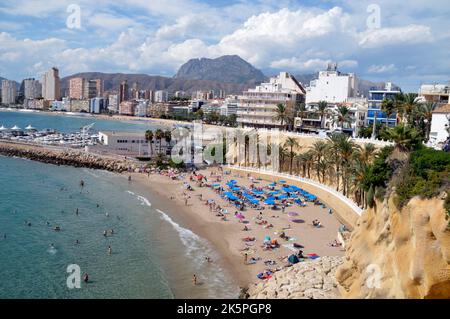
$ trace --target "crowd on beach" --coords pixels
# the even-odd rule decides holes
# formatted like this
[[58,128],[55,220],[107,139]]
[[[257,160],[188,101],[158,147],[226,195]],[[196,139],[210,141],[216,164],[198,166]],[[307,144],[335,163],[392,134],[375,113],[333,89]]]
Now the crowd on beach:
[[[312,205],[324,210],[328,214],[332,215],[334,211],[314,195],[294,185],[288,185],[286,181],[266,182],[259,178],[253,178],[250,173],[245,176],[233,175],[232,171],[227,171],[220,166],[211,170],[183,172],[176,169],[156,170],[151,171],[182,183],[182,191],[179,195],[182,199],[185,206],[189,206],[194,200],[206,207],[205,211],[214,216],[221,222],[236,223],[242,224],[242,245],[239,250],[243,264],[248,266],[255,265],[262,270],[256,275],[260,279],[268,279],[276,272],[300,262],[321,257],[314,252],[304,253],[305,247],[297,242],[297,238],[287,235],[289,231],[294,229],[297,223],[304,223],[305,221],[299,218],[300,213],[290,211],[304,208]],[[274,237],[268,236],[261,238],[249,235],[254,227],[273,232]],[[268,253],[278,251],[284,247],[288,248],[291,253],[273,258],[267,258]],[[275,227],[275,220],[280,220],[280,214],[287,217],[289,222],[282,227]],[[319,218],[315,218],[309,226],[318,229],[324,227]],[[328,243],[328,247],[342,248],[342,244],[339,240],[335,239]],[[236,179],[248,181],[241,186]],[[213,262],[209,257],[205,256],[206,262]],[[194,284],[198,281],[195,274],[193,280]],[[265,252],[266,259],[259,255]],[[175,195],[171,195],[170,199],[175,199]],[[341,225],[340,229],[345,229],[345,225]]]

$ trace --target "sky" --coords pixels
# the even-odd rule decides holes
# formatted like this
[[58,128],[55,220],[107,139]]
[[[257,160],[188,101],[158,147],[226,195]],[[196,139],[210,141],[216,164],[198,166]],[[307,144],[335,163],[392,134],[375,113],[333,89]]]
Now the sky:
[[372,0],[368,1],[328,0],[305,1],[283,0],[256,0],[252,1],[234,0],[130,0],[126,1],[86,0],[0,0],[0,76],[18,81],[28,77],[38,77],[50,67],[57,66],[62,77],[76,73],[90,71],[106,72],[143,73],[153,75],[173,76],[179,67],[189,59],[203,57],[214,58],[227,54],[237,54],[270,76],[282,70],[294,74],[312,73],[324,69],[329,62],[337,62],[341,71],[356,73],[359,77],[374,81],[391,81],[401,86],[404,91],[416,92],[422,83],[450,83],[450,6],[447,0]]

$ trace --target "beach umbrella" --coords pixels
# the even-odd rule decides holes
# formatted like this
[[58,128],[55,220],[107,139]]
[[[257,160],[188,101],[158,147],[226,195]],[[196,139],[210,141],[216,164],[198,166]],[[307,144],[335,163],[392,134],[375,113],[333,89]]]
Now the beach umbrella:
[[35,128],[30,125],[29,125],[24,129],[27,130],[35,130]]
[[289,197],[285,194],[280,194],[282,195],[278,195],[277,198],[279,199],[283,199]]
[[291,219],[291,222],[298,223],[304,223],[305,221],[301,219]]
[[230,180],[230,183],[235,184],[238,182],[235,180]]
[[13,130],[21,130],[20,127],[19,127],[16,125],[15,125],[10,129]]
[[277,183],[275,182],[272,183],[268,185],[272,187],[273,187],[277,185]]
[[245,216],[240,213],[239,213],[235,215],[236,218],[241,220],[245,219]]
[[255,199],[250,199],[250,201],[252,204],[256,204],[259,203],[259,200]]
[[289,198],[294,199],[298,198],[298,195],[292,194],[291,193]]
[[2,125],[0,128],[0,132],[1,131],[9,130],[7,128]]
[[288,215],[291,216],[298,216],[299,214],[295,212],[289,212]]
[[267,199],[263,202],[267,205],[276,205],[276,202],[272,199]]
[[265,236],[264,240],[265,242],[269,241],[270,242],[271,241],[271,237],[269,236]]
[[211,185],[213,186],[212,187],[216,188],[221,186],[219,185],[221,184],[216,183]]
[[281,181],[280,179],[279,184],[283,184],[282,185],[286,184],[286,181],[282,180]]

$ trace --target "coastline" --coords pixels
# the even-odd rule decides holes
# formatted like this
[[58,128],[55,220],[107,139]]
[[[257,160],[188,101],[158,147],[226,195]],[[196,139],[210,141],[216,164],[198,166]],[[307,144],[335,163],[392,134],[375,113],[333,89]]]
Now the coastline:
[[[263,261],[272,260],[276,262],[276,270],[281,270],[287,266],[286,257],[296,251],[291,247],[293,243],[285,242],[280,242],[281,246],[277,250],[263,251],[260,247],[265,236],[276,238],[280,229],[286,229],[286,233],[298,242],[305,246],[305,254],[312,253],[322,256],[343,256],[342,248],[330,247],[329,243],[336,239],[337,234],[340,223],[334,214],[328,214],[327,209],[309,203],[304,207],[292,207],[287,211],[296,211],[301,217],[302,222],[298,224],[291,223],[291,219],[280,211],[267,209],[262,211],[265,219],[274,226],[270,229],[256,224],[256,217],[259,211],[249,208],[245,213],[250,231],[243,232],[243,224],[233,217],[234,208],[209,187],[199,187],[193,184],[194,190],[189,195],[189,203],[185,207],[183,183],[188,181],[186,173],[183,180],[173,180],[162,174],[154,173],[148,174],[139,173],[139,163],[122,160],[119,168],[108,169],[109,165],[121,159],[88,154],[79,151],[66,154],[67,150],[53,149],[26,144],[0,143],[10,147],[22,149],[19,153],[10,154],[2,152],[6,156],[17,156],[52,164],[110,170],[123,176],[132,175],[132,180],[145,194],[153,194],[162,199],[162,206],[166,214],[183,227],[190,230],[200,237],[206,239],[219,254],[220,263],[223,269],[233,277],[229,279],[242,288],[252,287],[258,283],[256,275],[268,268],[264,265]],[[242,237],[252,236],[256,238],[255,244],[251,249],[248,256],[259,258],[259,262],[251,265],[245,264]],[[205,200],[213,200],[229,211],[228,221],[222,221],[205,204]],[[236,179],[241,186],[249,187],[252,182],[247,178],[230,171],[229,175],[220,176],[222,184],[230,179]],[[199,172],[206,176],[211,176],[217,173],[215,168],[208,168]],[[318,229],[312,227],[311,222],[318,217],[325,227]],[[25,156],[36,152],[40,154],[44,152],[44,160],[40,160],[33,156]],[[263,187],[268,183],[269,179],[257,181]],[[57,157],[62,155],[71,158],[67,161],[62,161]],[[196,256],[194,257],[202,260],[207,256]],[[198,197],[201,193],[203,200]],[[48,162],[47,158],[54,159]]]
[[[276,230],[289,221],[285,216],[275,216],[278,218],[272,218],[266,213],[281,215],[280,212],[272,211],[265,212],[266,218],[276,226],[272,229],[266,229],[253,223],[254,218],[257,214],[256,210],[243,212],[248,218],[251,231],[247,232],[242,232],[243,224],[238,222],[231,214],[227,222],[222,221],[212,213],[208,211],[208,206],[205,206],[198,196],[201,192],[203,199],[215,199],[218,203],[223,204],[212,189],[205,187],[199,188],[194,186],[194,191],[189,194],[190,198],[188,206],[185,206],[182,187],[183,181],[174,181],[165,176],[157,174],[144,175],[135,173],[132,178],[143,189],[168,199],[166,204],[171,216],[185,227],[209,241],[219,253],[230,272],[241,288],[251,288],[263,282],[255,276],[267,268],[262,262],[252,265],[245,265],[243,255],[240,251],[243,245],[241,238],[249,235],[257,238],[253,256],[257,256],[265,260],[275,260],[279,266],[285,267],[286,263],[282,261],[281,257],[286,257],[295,252],[291,249],[286,247],[286,243],[275,251],[264,252],[258,246],[262,244],[262,240],[266,235],[275,236]],[[305,222],[288,231],[290,235],[299,239],[305,246],[305,253],[317,253],[321,256],[331,256],[342,257],[344,253],[342,248],[328,247],[327,243],[336,238],[339,223],[335,216],[331,216],[324,210],[309,203],[307,208],[301,208],[304,213]],[[326,226],[319,230],[313,228],[309,222],[318,216]],[[199,173],[209,176],[213,169],[200,170]],[[231,177],[238,180],[241,185],[245,183],[244,178],[235,175]],[[197,256],[202,259],[205,256]]]

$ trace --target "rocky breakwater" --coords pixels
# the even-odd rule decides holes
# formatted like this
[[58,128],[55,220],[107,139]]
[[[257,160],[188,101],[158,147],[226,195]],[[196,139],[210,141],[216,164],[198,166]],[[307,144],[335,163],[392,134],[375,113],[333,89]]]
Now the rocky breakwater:
[[366,210],[359,220],[347,246],[345,263],[337,269],[336,275],[341,293],[345,298],[450,298],[450,227],[444,207],[444,201],[442,197],[429,199],[412,198],[407,205],[399,210],[394,203],[394,196],[390,196],[382,201],[376,201],[374,207]]
[[323,299],[340,298],[337,282],[334,275],[337,267],[343,263],[343,257],[329,257],[325,256],[312,261],[301,262],[275,273],[274,276],[266,281],[250,286],[247,292],[247,297],[251,299]]
[[0,155],[30,159],[30,160],[57,165],[64,165],[77,167],[81,167],[106,170],[120,173],[128,170],[129,169],[135,170],[136,168],[134,163],[118,158],[106,157],[77,150],[69,149],[47,148],[41,146],[4,142],[0,142]]

